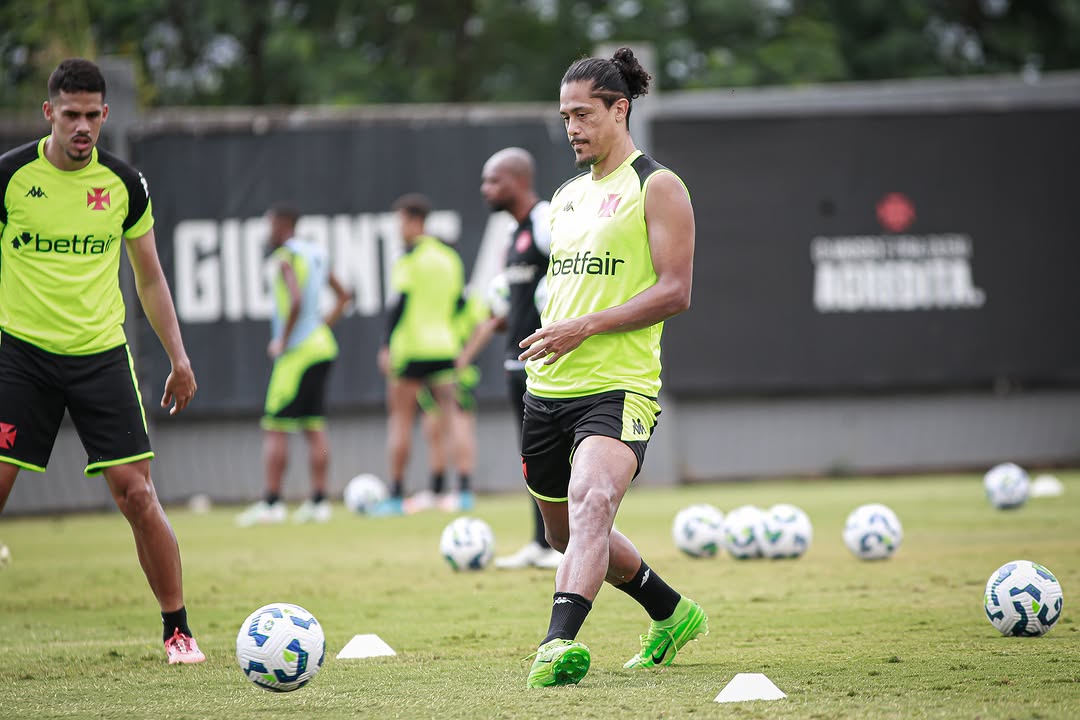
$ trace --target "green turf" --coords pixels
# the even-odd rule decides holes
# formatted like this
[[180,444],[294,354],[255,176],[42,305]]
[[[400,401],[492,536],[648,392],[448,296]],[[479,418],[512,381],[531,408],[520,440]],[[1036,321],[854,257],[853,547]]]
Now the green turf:
[[[200,667],[168,667],[162,652],[156,606],[138,567],[127,525],[118,514],[0,520],[0,539],[12,549],[13,562],[0,573],[0,718],[413,718],[1080,718],[1080,472],[1059,473],[1067,488],[1063,498],[1031,500],[1019,511],[996,511],[986,503],[976,476],[750,483],[632,490],[616,520],[663,578],[701,603],[710,614],[711,635],[689,645],[672,666],[662,671],[623,671],[648,623],[645,614],[624,594],[605,587],[579,637],[593,650],[593,668],[578,687],[526,690],[527,657],[545,634],[553,582],[550,571],[452,573],[438,553],[439,534],[449,517],[439,514],[380,519],[353,517],[339,507],[329,525],[233,528],[231,507],[196,516],[183,508],[169,509],[184,556],[189,617],[209,661]],[[726,511],[743,503],[793,502],[807,511],[814,524],[814,543],[803,559],[782,561],[685,558],[673,547],[669,524],[678,508],[707,501]],[[327,632],[326,665],[307,687],[290,694],[270,694],[245,681],[234,658],[236,632],[249,611],[272,600],[297,603],[315,614]],[[1066,594],[1063,617],[1047,637],[1030,639],[1001,637],[981,610],[984,583],[997,566],[1014,559],[1037,560],[1057,574]],[[904,544],[892,560],[868,564],[851,557],[839,537],[846,513],[862,502],[886,502],[904,524]],[[528,522],[525,496],[480,497],[475,513],[491,523],[502,552],[523,543]],[[737,672],[765,672],[788,696],[785,700],[721,705],[712,699]],[[395,658],[335,660],[336,652],[356,633],[377,633],[399,652]]]

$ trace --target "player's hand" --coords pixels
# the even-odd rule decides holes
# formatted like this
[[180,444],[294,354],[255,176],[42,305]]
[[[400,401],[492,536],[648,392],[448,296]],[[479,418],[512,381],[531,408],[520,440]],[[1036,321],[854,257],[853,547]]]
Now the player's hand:
[[284,341],[280,338],[275,338],[270,341],[267,348],[267,353],[270,359],[277,359],[284,351]]
[[575,349],[590,335],[585,317],[561,320],[539,329],[521,341],[518,346],[526,349],[518,356],[518,360],[527,361],[542,358],[545,365],[549,365]]
[[193,371],[189,362],[186,361],[182,363],[174,364],[165,384],[164,392],[161,402],[161,407],[166,408],[171,403],[175,403],[168,413],[171,415],[175,415],[186,408],[191,401],[197,389],[197,385]]

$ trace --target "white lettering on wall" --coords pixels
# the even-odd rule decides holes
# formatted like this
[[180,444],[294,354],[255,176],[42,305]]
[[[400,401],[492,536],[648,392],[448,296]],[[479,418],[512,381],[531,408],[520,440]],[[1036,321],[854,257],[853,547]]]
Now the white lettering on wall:
[[[268,320],[273,310],[272,283],[274,269],[268,257],[268,224],[264,216],[215,220],[197,219],[180,221],[173,230],[174,290],[178,317],[182,323],[209,323],[221,321]],[[304,215],[298,223],[297,234],[320,243],[328,249],[332,269],[345,286],[355,292],[355,301],[348,311],[350,315],[375,316],[382,312],[383,302],[390,292],[388,279],[393,262],[403,252],[397,218],[394,213],[366,213],[357,215]],[[461,230],[461,218],[457,212],[444,210],[431,213],[428,225],[430,232],[451,243],[457,243]],[[322,298],[328,311],[334,299],[328,288]]]

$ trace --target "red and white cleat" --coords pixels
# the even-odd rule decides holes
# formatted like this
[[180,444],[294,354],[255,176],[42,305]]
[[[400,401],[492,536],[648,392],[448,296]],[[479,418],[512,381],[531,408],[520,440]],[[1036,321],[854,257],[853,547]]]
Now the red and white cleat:
[[193,664],[205,661],[205,655],[201,652],[195,639],[182,633],[176,628],[172,637],[164,642],[169,664]]

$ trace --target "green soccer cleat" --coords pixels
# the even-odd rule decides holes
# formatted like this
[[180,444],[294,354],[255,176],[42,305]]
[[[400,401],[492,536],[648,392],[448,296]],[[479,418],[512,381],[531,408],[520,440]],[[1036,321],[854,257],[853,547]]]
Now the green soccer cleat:
[[682,597],[670,619],[662,621],[652,621],[647,635],[641,635],[641,651],[624,664],[624,668],[647,668],[671,665],[677,653],[690,641],[701,635],[708,634],[708,619],[703,609],[695,602],[688,598]]
[[527,687],[533,688],[575,684],[585,677],[590,665],[591,657],[588,647],[579,642],[565,639],[554,639],[538,647],[527,681]]

